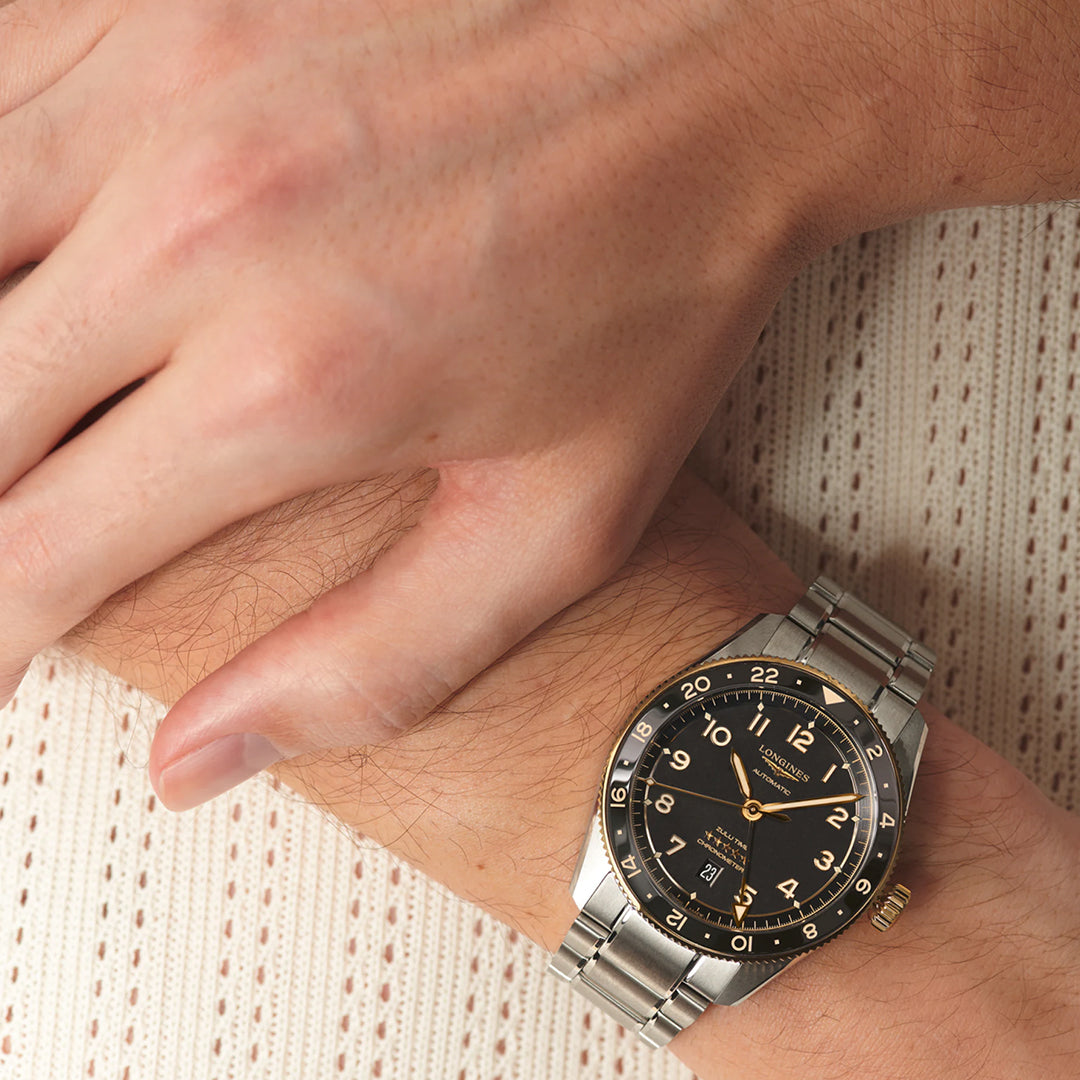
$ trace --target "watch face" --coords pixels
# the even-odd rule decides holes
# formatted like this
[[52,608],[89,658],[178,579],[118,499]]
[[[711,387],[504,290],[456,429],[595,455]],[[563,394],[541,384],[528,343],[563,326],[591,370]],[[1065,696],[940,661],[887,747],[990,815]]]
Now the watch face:
[[883,732],[846,689],[808,668],[767,658],[737,658],[695,668],[659,690],[638,710],[611,757],[601,793],[603,832],[612,861],[635,905],[666,933],[700,950],[733,959],[766,961],[800,954],[835,936],[863,911],[889,875],[898,846],[902,817],[902,799],[895,760]]

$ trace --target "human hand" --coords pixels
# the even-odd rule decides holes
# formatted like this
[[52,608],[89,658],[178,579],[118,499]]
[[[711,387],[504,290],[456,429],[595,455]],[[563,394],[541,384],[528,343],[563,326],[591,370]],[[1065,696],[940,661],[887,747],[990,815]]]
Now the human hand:
[[[785,611],[804,591],[787,569],[701,485],[684,477],[623,572],[544,627],[414,731],[386,747],[322,754],[278,767],[278,775],[351,826],[387,844],[432,875],[553,950],[576,914],[567,888],[608,752],[625,716],[651,687],[713,646],[759,610]],[[928,707],[930,732],[905,830],[900,875],[914,893],[905,915],[885,937],[860,923],[736,1009],[711,1009],[671,1046],[703,1079],[736,1072],[774,1080],[794,1076],[825,1080],[850,1072],[887,1080],[1073,1078],[1079,1047],[1080,992],[1072,975],[1080,961],[1080,941],[1074,931],[1074,898],[1080,885],[1080,824],[1052,805],[1010,765]],[[202,547],[110,602],[78,633],[79,647],[167,701],[336,579],[353,575],[406,525],[427,488],[423,477],[328,494],[275,512]],[[325,551],[326,537],[344,537],[341,548]]]
[[[198,802],[253,764],[323,746],[379,742],[411,724],[548,616],[607,577],[628,553],[796,261],[780,252],[792,223],[757,190],[768,155],[760,150],[746,177],[693,190],[707,123],[686,87],[693,71],[682,26],[659,32],[660,14],[498,7],[291,1],[288,5],[18,0],[0,11],[0,159],[6,194],[0,208],[0,275],[28,260],[45,261],[5,299],[1,313],[0,489],[0,700],[12,694],[30,657],[116,591],[234,520],[308,490],[408,467],[437,468],[439,487],[421,522],[369,571],[259,643],[181,704],[154,746],[154,778],[170,806]],[[104,419],[50,456],[50,448],[94,404],[143,377],[148,380]],[[206,776],[207,754],[186,778],[164,766],[221,738],[217,776]],[[609,54],[611,33],[639,52],[640,71]]]
[[[857,3],[691,5],[676,19],[667,5],[359,5],[354,0],[160,4],[145,0],[17,0],[0,9],[0,274],[28,260],[45,260],[0,307],[1,430],[0,515],[0,699],[11,694],[30,656],[93,610],[107,596],[232,521],[306,490],[401,468],[435,468],[440,486],[423,517],[377,564],[253,646],[180,703],[157,737],[151,773],[169,805],[191,805],[274,758],[322,747],[377,742],[408,726],[555,611],[607,577],[627,553],[786,280],[815,250],[849,232],[951,200],[1005,198],[993,154],[1010,144],[1003,110],[987,155],[966,126],[937,122],[956,103],[955,72],[936,55],[973,17],[962,7],[943,31],[932,8],[893,13],[869,30]],[[56,454],[48,450],[94,404],[142,377],[147,383]],[[1027,195],[1031,174],[1012,165],[1008,182]],[[944,193],[930,162],[950,162]]]

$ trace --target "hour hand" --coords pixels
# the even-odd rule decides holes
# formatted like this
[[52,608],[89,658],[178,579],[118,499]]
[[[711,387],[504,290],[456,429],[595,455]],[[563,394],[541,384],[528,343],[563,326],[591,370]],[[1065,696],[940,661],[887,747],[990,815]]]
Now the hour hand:
[[731,763],[734,770],[740,791],[744,798],[748,800],[752,798],[749,778],[744,764],[740,756],[736,751],[732,750],[731,755]]

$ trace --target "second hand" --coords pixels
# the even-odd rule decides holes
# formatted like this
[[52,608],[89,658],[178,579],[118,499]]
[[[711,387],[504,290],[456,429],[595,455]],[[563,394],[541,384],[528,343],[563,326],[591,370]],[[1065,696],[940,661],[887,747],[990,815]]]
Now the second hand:
[[[678,787],[655,779],[648,776],[645,780],[647,786],[659,786],[666,789],[723,805],[730,806],[742,810],[747,803],[733,801]],[[785,821],[790,820],[786,814],[770,810],[763,810],[767,815],[776,819]]]

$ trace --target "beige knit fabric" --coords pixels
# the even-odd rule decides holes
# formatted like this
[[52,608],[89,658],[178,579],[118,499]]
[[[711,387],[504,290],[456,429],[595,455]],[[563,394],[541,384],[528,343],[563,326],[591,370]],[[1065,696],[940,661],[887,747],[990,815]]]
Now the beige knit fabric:
[[[310,808],[258,780],[188,815],[172,815],[156,805],[143,768],[157,709],[152,703],[60,656],[41,660],[0,722],[0,1080],[184,1080],[350,1078],[553,1080],[582,1077],[687,1078],[668,1054],[649,1052],[546,976],[541,951],[376,848],[357,845]],[[1073,715],[1077,678],[1077,534],[1075,377],[1080,279],[1080,213],[1072,207],[965,212],[933,217],[852,241],[811,266],[791,287],[699,447],[696,464],[807,579],[824,569],[927,638],[940,652],[934,700],[1029,773],[1054,799],[1075,810],[1080,792],[1080,729]]]

